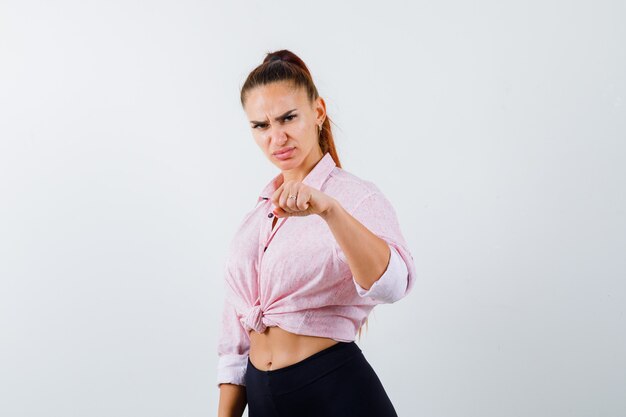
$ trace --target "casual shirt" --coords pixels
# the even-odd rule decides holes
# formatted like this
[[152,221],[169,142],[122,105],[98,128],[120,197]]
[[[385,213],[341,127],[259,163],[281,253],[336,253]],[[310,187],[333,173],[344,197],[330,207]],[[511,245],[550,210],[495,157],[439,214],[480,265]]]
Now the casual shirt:
[[337,341],[348,342],[355,340],[357,331],[376,304],[397,302],[412,290],[416,273],[414,260],[401,231],[394,207],[375,184],[337,167],[330,153],[326,153],[301,182],[331,196],[351,215],[389,245],[391,255],[385,272],[368,290],[362,288],[354,279],[345,256],[325,221],[319,215],[297,216],[280,218],[272,229],[274,205],[270,199],[281,179],[282,173],[274,177],[262,190],[253,209],[246,213],[228,247],[223,280],[225,292],[217,350],[218,355],[217,386],[221,383],[244,385],[250,344],[249,331],[265,332],[266,327],[275,326],[296,334],[331,338]]

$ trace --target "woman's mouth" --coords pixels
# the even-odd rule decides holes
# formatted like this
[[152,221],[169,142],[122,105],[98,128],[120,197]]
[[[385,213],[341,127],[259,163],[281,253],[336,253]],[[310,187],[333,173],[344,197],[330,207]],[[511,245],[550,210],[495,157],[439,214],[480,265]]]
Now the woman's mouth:
[[289,148],[285,148],[278,151],[273,154],[277,159],[281,160],[285,160],[289,158],[294,154],[295,148],[293,147],[287,147]]

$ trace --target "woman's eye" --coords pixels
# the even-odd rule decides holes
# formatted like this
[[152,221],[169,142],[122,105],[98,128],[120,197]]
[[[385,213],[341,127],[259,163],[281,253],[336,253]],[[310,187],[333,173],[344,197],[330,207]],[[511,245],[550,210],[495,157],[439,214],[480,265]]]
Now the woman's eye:
[[[290,115],[283,118],[283,121],[288,121],[296,117],[297,115],[293,114],[295,115]],[[264,124],[258,124],[251,127],[254,129],[258,128],[256,127],[264,128],[268,125]]]

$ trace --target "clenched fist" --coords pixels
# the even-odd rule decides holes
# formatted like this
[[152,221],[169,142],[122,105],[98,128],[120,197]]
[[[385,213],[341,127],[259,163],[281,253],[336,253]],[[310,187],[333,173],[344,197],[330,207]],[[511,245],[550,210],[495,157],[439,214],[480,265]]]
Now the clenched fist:
[[276,207],[274,213],[278,218],[294,216],[307,216],[312,214],[316,214],[320,215],[324,213],[335,203],[335,199],[322,192],[299,181],[289,180],[281,184],[272,195],[271,200]]

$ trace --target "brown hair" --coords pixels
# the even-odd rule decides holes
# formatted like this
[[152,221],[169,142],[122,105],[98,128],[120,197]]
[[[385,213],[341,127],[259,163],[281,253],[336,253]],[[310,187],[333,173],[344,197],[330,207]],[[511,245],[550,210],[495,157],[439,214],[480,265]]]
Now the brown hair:
[[[252,89],[256,87],[270,84],[274,82],[288,81],[292,83],[295,88],[303,87],[305,90],[311,103],[320,96],[314,83],[310,72],[303,60],[287,49],[283,49],[267,53],[262,63],[252,70],[241,87],[240,98],[242,106],[245,106],[246,95]],[[323,154],[329,152],[337,167],[341,168],[341,164],[338,157],[330,124],[331,122],[330,118],[326,115],[320,135],[319,144]],[[363,323],[368,327],[367,318],[358,329],[358,335],[360,340]]]

